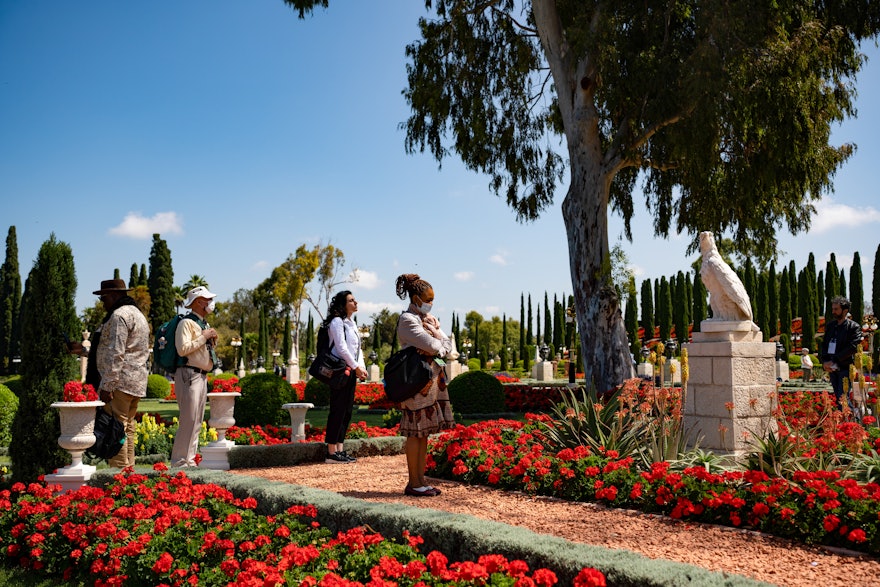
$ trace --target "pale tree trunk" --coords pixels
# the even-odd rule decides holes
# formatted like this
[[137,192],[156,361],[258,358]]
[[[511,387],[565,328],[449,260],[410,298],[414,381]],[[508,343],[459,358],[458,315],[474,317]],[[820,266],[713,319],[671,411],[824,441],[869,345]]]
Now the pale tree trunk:
[[290,357],[288,358],[287,379],[288,383],[296,383],[300,382],[298,341],[299,333],[299,311],[292,311],[293,317],[291,322],[292,328]]
[[581,346],[581,359],[587,383],[594,383],[598,392],[608,391],[634,375],[629,345],[618,298],[611,279],[608,239],[608,182],[599,171],[583,172],[584,165],[572,161],[572,181],[567,195],[561,207],[567,231],[571,275]]
[[[561,207],[567,231],[571,276],[581,344],[581,357],[587,381],[594,383],[599,392],[607,391],[633,376],[633,365],[619,301],[612,283],[607,227],[609,194],[613,176],[622,166],[618,148],[614,148],[616,153],[603,154],[599,125],[599,115],[593,102],[599,75],[589,56],[577,56],[573,54],[564,35],[555,0],[533,0],[532,7],[539,36],[555,84],[568,148],[570,169],[570,188]],[[590,31],[599,25],[597,20],[590,24]],[[596,19],[601,18],[602,12],[597,10]]]

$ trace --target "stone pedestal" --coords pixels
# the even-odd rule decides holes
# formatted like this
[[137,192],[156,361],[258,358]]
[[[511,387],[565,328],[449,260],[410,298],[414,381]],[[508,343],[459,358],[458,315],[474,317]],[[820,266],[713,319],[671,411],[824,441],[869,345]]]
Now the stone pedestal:
[[376,364],[371,364],[368,368],[369,382],[377,382],[381,381],[380,371],[380,367]]
[[453,379],[462,372],[462,367],[460,363],[456,360],[446,360],[446,364],[444,368],[447,381],[447,383]]
[[550,361],[542,361],[535,364],[535,379],[539,381],[550,381],[554,379],[554,364]]
[[637,366],[637,376],[641,378],[653,379],[654,373],[654,367],[652,364],[645,362],[647,363],[639,363]]
[[663,383],[667,385],[676,386],[681,386],[681,365],[679,360],[675,359],[670,359],[665,362],[663,366]]
[[790,377],[788,361],[776,360],[776,379],[779,381],[788,381]]
[[693,333],[693,342],[687,345],[689,356],[689,379],[684,411],[684,423],[691,447],[700,436],[700,447],[720,453],[741,455],[750,449],[754,438],[763,438],[778,429],[773,414],[777,401],[775,373],[775,343],[763,343],[760,332],[752,330],[753,325],[751,321],[733,322],[706,320],[701,323],[701,332]]
[[209,426],[216,429],[218,434],[218,439],[201,448],[200,452],[202,458],[199,464],[199,468],[225,471],[230,469],[228,454],[235,443],[225,438],[226,430],[235,425],[234,414],[235,401],[241,394],[237,392],[218,392],[207,394],[207,398],[210,405],[210,418],[208,422]]
[[314,408],[314,404],[310,403],[289,403],[282,405],[282,409],[288,410],[291,418],[291,442],[295,442],[305,439],[305,417],[309,408]]

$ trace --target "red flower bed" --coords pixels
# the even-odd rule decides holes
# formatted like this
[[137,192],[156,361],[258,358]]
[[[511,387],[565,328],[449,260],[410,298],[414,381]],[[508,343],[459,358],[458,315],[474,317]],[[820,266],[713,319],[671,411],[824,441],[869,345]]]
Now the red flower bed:
[[[334,534],[318,524],[316,507],[295,505],[276,515],[259,515],[255,498],[236,499],[229,490],[216,485],[194,483],[182,471],[171,477],[162,463],[153,466],[160,475],[153,477],[128,472],[116,475],[106,488],[85,486],[76,491],[54,494],[52,485],[15,483],[10,490],[0,491],[0,555],[6,564],[29,570],[30,574],[60,581],[91,582],[97,587],[134,583],[148,585],[397,585],[532,585],[550,587],[559,582],[554,572],[546,568],[531,570],[525,562],[490,553],[479,556],[476,561],[450,562],[442,552],[419,553],[422,538],[405,531],[396,542],[360,525]],[[584,568],[573,581],[577,587],[605,586],[605,577],[595,569]]]

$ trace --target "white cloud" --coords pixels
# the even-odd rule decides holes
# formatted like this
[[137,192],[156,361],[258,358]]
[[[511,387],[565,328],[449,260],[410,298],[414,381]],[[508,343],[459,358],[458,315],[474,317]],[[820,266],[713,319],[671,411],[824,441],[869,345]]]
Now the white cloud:
[[460,271],[462,272],[457,272],[453,274],[454,280],[465,282],[470,280],[474,277],[474,273],[470,271]]
[[486,315],[489,316],[493,316],[498,315],[501,311],[499,306],[485,306]]
[[373,290],[380,286],[382,282],[379,278],[377,273],[359,269],[355,269],[349,276],[351,280],[359,286],[357,287],[369,290]]
[[874,223],[880,223],[880,211],[870,206],[856,207],[837,203],[831,198],[826,197],[816,204],[816,213],[810,230],[810,234],[820,234],[841,228],[855,228]]
[[264,260],[259,260],[252,265],[251,269],[255,271],[261,271],[269,267],[269,265],[268,261]]
[[109,229],[109,234],[136,239],[149,238],[156,233],[166,236],[170,234],[178,235],[183,234],[183,227],[182,218],[175,212],[160,212],[149,218],[145,217],[139,212],[129,212],[118,226]]
[[630,265],[630,269],[632,270],[633,274],[634,277],[638,278],[642,277],[647,274],[646,273],[645,269],[642,267],[638,265]]
[[489,261],[496,264],[503,266],[509,265],[508,263],[505,252],[499,252],[489,257]]

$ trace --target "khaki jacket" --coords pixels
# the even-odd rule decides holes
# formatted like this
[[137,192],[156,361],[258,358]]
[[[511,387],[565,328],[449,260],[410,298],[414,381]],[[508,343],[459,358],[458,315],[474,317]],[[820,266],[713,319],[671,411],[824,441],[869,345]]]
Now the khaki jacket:
[[194,320],[185,318],[180,320],[175,333],[175,342],[178,354],[186,359],[186,365],[192,366],[210,372],[213,368],[213,363],[206,345],[206,340],[202,333],[202,328]]

